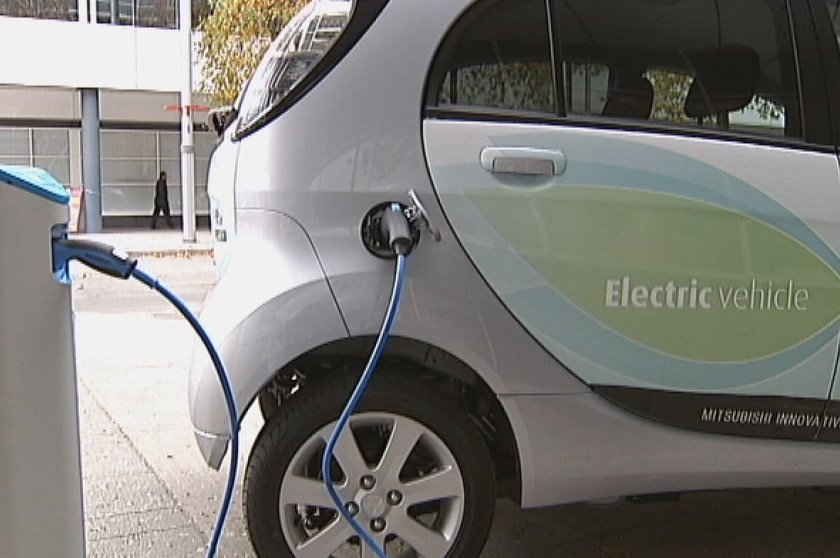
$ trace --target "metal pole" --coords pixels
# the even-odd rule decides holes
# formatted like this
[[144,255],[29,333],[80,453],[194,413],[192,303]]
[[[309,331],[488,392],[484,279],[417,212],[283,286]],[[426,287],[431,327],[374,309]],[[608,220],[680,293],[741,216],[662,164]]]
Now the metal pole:
[[179,0],[180,22],[180,29],[182,36],[182,54],[183,66],[182,75],[183,79],[181,93],[181,174],[183,241],[188,242],[196,242],[196,237],[194,187],[194,148],[192,114],[192,48],[191,25],[191,0]]

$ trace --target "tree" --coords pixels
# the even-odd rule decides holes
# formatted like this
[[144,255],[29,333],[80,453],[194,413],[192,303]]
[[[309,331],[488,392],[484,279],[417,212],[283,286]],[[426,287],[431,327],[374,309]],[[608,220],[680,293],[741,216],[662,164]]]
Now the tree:
[[686,74],[661,70],[648,70],[645,75],[654,87],[654,103],[651,115],[651,119],[682,123],[690,123],[694,121],[684,114],[684,103],[692,81],[692,77]]
[[199,27],[202,34],[198,47],[199,54],[203,60],[203,77],[201,85],[202,91],[208,95],[211,103],[215,106],[232,104],[257,65],[273,39],[292,16],[305,4],[305,0],[211,0],[210,13]]

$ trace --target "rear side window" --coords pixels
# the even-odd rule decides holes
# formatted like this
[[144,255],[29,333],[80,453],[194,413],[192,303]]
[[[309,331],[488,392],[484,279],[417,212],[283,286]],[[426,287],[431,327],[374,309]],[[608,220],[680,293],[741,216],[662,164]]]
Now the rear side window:
[[840,46],[840,0],[825,0],[826,6],[828,10],[829,19],[834,31],[838,46]]
[[306,5],[283,29],[268,50],[244,92],[239,109],[239,131],[247,129],[278,104],[297,86],[329,49],[349,21],[353,7],[353,1],[339,2],[312,2]]
[[548,18],[545,0],[503,0],[492,2],[486,2],[470,13],[455,27],[442,47],[438,66],[433,72],[429,102],[440,107],[467,107],[556,114],[557,107]]
[[800,136],[798,88],[787,7],[784,0],[741,0],[737,2],[721,2],[717,0],[695,0],[680,2],[641,0],[557,0],[555,6],[565,87],[565,105],[568,114],[633,119],[721,129],[775,136]]
[[826,4],[830,14],[831,20],[835,30],[835,33],[838,37],[838,42],[840,42],[840,1],[836,0],[826,0]]
[[240,138],[258,129],[276,117],[302,97],[324,77],[352,47],[381,12],[388,0],[312,0],[301,8],[270,46],[244,90],[238,108],[239,118],[235,137]]
[[437,109],[486,113],[502,118],[511,113],[566,117],[619,126],[660,125],[719,130],[731,133],[798,139],[802,136],[800,98],[791,29],[786,0],[677,0],[484,0],[459,20],[444,41],[431,71],[426,104]]

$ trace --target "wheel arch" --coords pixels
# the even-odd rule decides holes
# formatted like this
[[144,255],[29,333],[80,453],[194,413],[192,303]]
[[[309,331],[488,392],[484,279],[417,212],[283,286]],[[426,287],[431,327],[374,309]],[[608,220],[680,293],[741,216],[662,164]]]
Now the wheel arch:
[[[392,336],[389,340],[376,371],[376,375],[422,375],[424,380],[434,384],[435,388],[451,396],[478,428],[493,459],[498,496],[508,497],[518,502],[521,494],[521,481],[519,452],[511,423],[503,406],[491,388],[478,373],[456,356],[434,345],[411,338]],[[293,397],[310,384],[321,381],[331,374],[361,374],[375,344],[375,336],[359,336],[334,341],[317,347],[299,356],[278,370],[257,394],[256,400],[265,419],[269,420],[285,399]]]

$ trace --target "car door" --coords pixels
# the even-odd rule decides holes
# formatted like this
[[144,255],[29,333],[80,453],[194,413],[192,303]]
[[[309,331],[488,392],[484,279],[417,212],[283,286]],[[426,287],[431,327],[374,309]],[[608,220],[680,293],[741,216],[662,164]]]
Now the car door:
[[840,308],[840,236],[835,215],[840,203],[840,181],[818,61],[808,4],[773,0],[651,2],[647,0],[488,0],[478,3],[450,30],[431,69],[424,127],[427,162],[440,202],[458,239],[491,288],[519,321],[557,360],[604,397],[647,418],[690,429],[748,436],[815,440],[823,425],[837,357]]
[[[836,107],[840,107],[840,51],[837,46],[840,41],[840,0],[812,0],[812,8],[815,14],[816,34],[819,43],[823,65],[823,75],[828,91],[829,105],[832,109],[830,121],[833,125],[835,141],[835,145],[840,146],[840,112]],[[826,409],[822,427],[819,434],[819,440],[840,442],[840,383],[838,383],[838,370],[835,369],[829,405]]]

